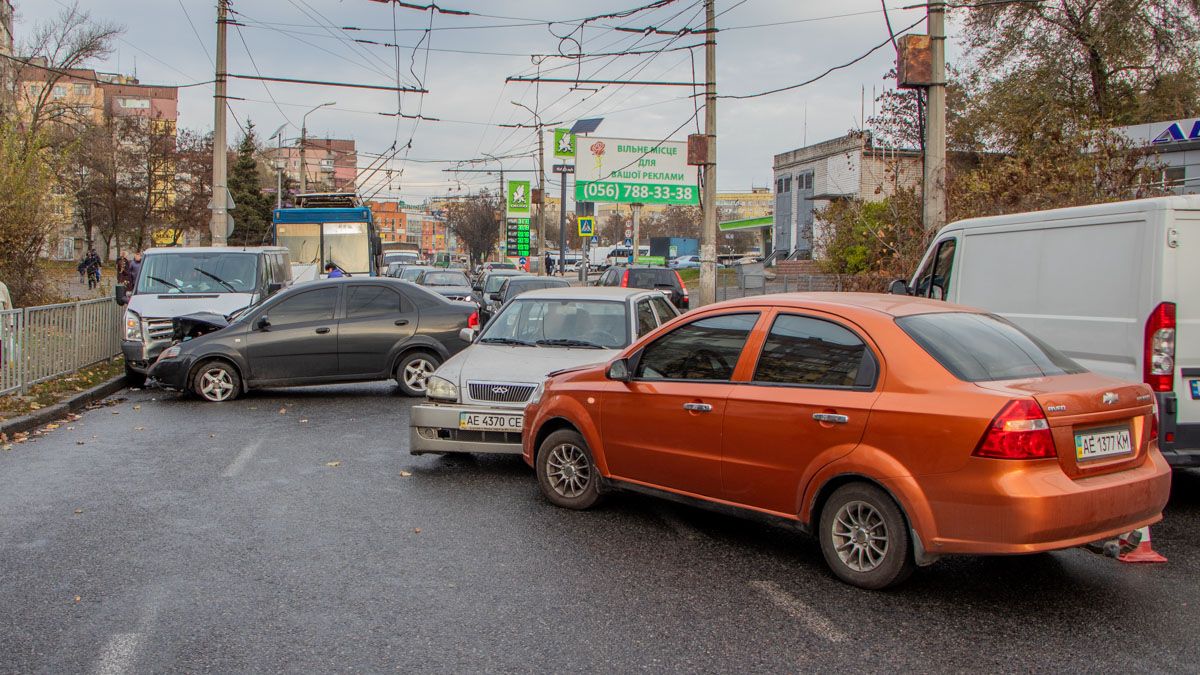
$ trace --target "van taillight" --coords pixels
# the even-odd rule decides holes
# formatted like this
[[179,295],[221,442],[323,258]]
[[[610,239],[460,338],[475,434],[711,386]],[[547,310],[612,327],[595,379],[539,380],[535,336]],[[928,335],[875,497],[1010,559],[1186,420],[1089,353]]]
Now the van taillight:
[[1003,459],[1037,459],[1052,458],[1057,455],[1048,422],[1043,411],[1036,401],[1028,399],[1016,399],[1008,402],[992,421],[979,443],[973,454],[979,457]]
[[1157,392],[1168,392],[1173,391],[1176,324],[1176,307],[1174,303],[1165,302],[1159,304],[1151,313],[1146,323],[1143,361],[1144,381]]
[[620,285],[620,287],[624,288],[628,287],[630,273],[629,270],[625,270],[623,273]]

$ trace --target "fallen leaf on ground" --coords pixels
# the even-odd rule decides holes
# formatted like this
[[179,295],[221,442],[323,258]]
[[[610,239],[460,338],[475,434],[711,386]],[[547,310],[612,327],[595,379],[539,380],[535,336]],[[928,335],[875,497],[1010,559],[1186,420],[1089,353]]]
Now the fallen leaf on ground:
[[79,445],[83,445],[85,444],[84,441],[80,440],[75,442],[77,443],[75,444]]
[[77,603],[81,602],[81,596],[77,595],[75,596],[74,597],[74,602]]
[[131,408],[136,411],[141,409],[141,405],[135,405]]
[[419,528],[414,528],[414,533],[421,533],[421,528],[417,527]]
[[215,438],[215,434],[214,433],[210,433],[210,438]]
[[287,409],[285,408],[280,408],[279,410],[279,414],[285,414],[287,413]]
[[43,407],[40,404],[36,403],[30,403],[30,406],[29,406],[31,410],[37,410]]
[[308,419],[303,418],[298,421],[301,423],[307,423],[308,421]]
[[59,424],[51,423],[52,424],[48,424],[43,428],[46,430],[53,430],[59,428]]
[[333,467],[335,468],[340,466],[342,462],[338,461],[332,461],[326,463],[327,468],[328,467]]
[[68,426],[67,425],[66,430],[73,430],[76,428],[73,426]]
[[119,411],[113,410],[115,411],[111,411],[111,414],[115,415],[119,415],[120,413],[120,411]]
[[408,477],[412,476],[412,473],[408,471],[400,471],[400,476],[403,477]]
[[11,451],[13,445],[9,444],[5,444],[1,446],[0,447],[0,451]]
[[145,427],[141,426],[138,426],[133,429],[136,431],[144,431]]
[[76,514],[82,514],[84,509],[78,508],[74,510],[75,515]]

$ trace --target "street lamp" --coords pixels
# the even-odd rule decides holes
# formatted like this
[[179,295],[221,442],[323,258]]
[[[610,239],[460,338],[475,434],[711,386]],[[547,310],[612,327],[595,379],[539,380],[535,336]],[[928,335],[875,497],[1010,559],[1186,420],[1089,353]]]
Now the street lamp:
[[307,189],[307,169],[305,155],[307,137],[306,130],[306,120],[308,115],[317,110],[324,107],[336,105],[336,102],[327,102],[316,106],[305,113],[302,117],[302,122],[300,144],[300,156],[299,160],[300,164],[301,184],[300,193],[306,193]]

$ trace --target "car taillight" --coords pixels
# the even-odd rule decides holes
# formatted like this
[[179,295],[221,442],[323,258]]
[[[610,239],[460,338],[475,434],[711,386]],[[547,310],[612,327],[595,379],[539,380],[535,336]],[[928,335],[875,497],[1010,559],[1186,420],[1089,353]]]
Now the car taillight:
[[623,273],[620,285],[623,289],[628,287],[629,279],[630,273],[629,275],[629,270],[625,270]]
[[1003,459],[1038,459],[1055,457],[1057,453],[1045,414],[1037,402],[1029,399],[1016,399],[1008,402],[992,421],[973,454],[979,457]]
[[1158,392],[1169,392],[1173,390],[1176,322],[1176,307],[1174,303],[1165,302],[1159,304],[1151,313],[1145,326],[1144,363],[1144,381]]
[[479,324],[479,315],[478,311],[474,311],[468,318],[467,323],[467,327],[473,329],[478,328]]

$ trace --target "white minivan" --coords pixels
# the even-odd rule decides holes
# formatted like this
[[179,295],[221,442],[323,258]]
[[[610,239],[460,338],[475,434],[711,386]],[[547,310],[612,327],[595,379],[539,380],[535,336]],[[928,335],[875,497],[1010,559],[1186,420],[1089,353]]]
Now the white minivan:
[[1157,393],[1160,420],[1159,439],[1163,455],[1175,466],[1200,466],[1200,195],[1146,199],[965,220],[946,225],[935,237],[910,283],[894,282],[892,290],[988,309],[1023,327],[1092,371],[1149,384]]

